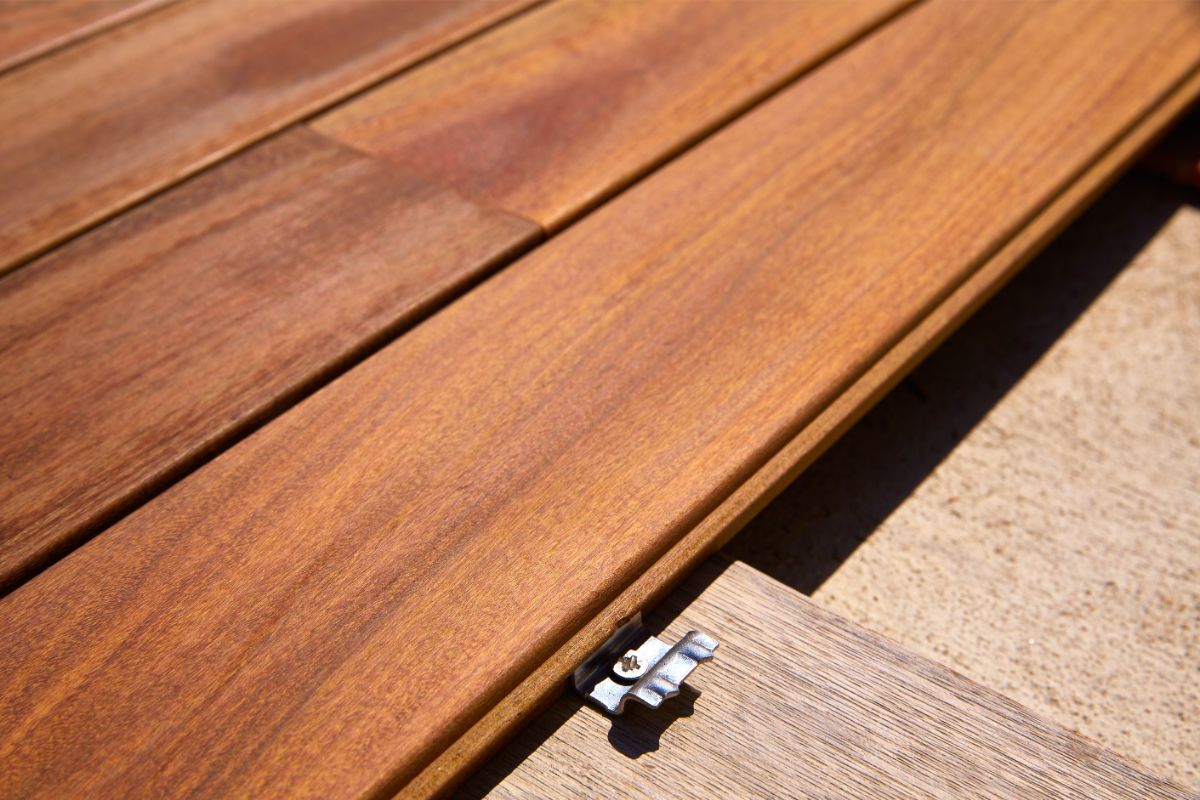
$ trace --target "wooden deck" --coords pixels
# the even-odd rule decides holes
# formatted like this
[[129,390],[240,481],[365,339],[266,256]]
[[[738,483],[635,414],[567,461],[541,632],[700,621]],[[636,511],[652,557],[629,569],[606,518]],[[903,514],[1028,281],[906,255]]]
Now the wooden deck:
[[122,17],[0,74],[0,270],[0,399],[9,413],[0,425],[0,630],[0,796],[379,796],[447,790],[562,687],[563,678],[626,615],[647,605],[731,534],[1177,119],[1200,93],[1200,14],[1190,2],[823,2],[620,5],[581,0],[413,2],[179,0]]

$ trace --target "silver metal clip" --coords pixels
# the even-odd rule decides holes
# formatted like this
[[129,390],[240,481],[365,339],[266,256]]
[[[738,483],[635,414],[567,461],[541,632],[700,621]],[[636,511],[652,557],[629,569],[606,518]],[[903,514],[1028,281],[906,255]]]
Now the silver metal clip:
[[618,715],[623,712],[626,701],[631,698],[651,708],[658,708],[664,700],[679,694],[681,684],[699,664],[712,659],[719,642],[701,631],[690,631],[673,646],[645,633],[639,613],[622,627],[574,673],[575,689],[611,714]]

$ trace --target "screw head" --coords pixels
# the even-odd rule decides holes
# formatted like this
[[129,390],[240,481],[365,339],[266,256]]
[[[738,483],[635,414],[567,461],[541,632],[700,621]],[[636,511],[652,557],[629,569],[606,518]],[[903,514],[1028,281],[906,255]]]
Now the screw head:
[[636,651],[631,650],[613,665],[613,671],[616,677],[627,680],[632,680],[640,677],[647,671],[647,666],[639,657]]

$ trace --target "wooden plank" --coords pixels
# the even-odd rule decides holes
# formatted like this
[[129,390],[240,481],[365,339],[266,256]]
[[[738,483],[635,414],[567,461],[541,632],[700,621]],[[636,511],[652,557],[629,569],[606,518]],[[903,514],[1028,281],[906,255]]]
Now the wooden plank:
[[532,719],[532,711],[546,706],[556,697],[573,668],[606,640],[615,626],[635,612],[661,601],[675,584],[723,546],[909,372],[1044,247],[1185,112],[1200,94],[1200,73],[1196,71],[1068,187],[1042,208],[1017,235],[1010,239],[794,437],[658,559],[435,760],[405,789],[404,796],[426,796],[453,784],[459,776],[482,765],[498,745]]
[[520,214],[557,230],[899,10],[911,0],[861,0],[832,4],[818,0],[793,0],[738,3],[668,0],[651,4],[605,0],[559,0],[498,29],[329,113],[315,123],[318,130],[442,184],[452,186],[479,203]]
[[[1162,103],[1174,99],[1200,59],[1200,24],[1184,4],[932,3],[899,19],[402,338],[0,602],[0,624],[20,632],[0,656],[0,748],[12,794],[75,785],[97,795],[161,791],[359,796],[396,790],[430,764],[414,791],[445,786],[467,761],[432,761],[519,685],[528,708],[575,664],[543,668],[585,623],[608,621],[618,597],[811,424],[943,300]],[[494,727],[471,741],[476,752],[503,731]]]
[[173,0],[9,0],[0,6],[0,72],[87,36],[117,25]]
[[727,542],[915,366],[930,353],[1099,196],[1127,168],[1134,163],[1200,98],[1200,72],[1194,71],[1149,112],[1144,115],[1064,189],[1029,218],[1024,226],[995,251],[973,272],[781,448],[622,591],[485,714],[405,788],[404,797],[422,797],[443,791],[483,763],[496,747],[530,720],[532,711],[545,706],[557,695],[570,672],[608,637],[615,626],[635,612],[661,600],[669,589]]
[[0,283],[0,405],[14,412],[0,417],[0,459],[6,474],[0,485],[0,586],[9,586],[302,391],[417,317],[452,292],[538,237],[536,225],[498,212],[483,211],[453,195],[303,129],[283,134],[71,243]]
[[0,157],[0,272],[9,268],[189,174],[513,12],[530,0],[430,0],[426,2],[379,2],[375,0],[214,0],[180,3],[0,77],[0,129],[5,131]]
[[715,634],[720,642],[715,660],[694,672],[682,694],[654,712],[635,706],[618,720],[604,717],[570,693],[563,696],[465,786],[461,797],[514,798],[542,797],[610,800],[674,797],[709,798],[839,797],[883,799],[912,797],[972,800],[979,798],[1188,798],[1194,795],[956,673],[821,608],[796,591],[745,565],[718,557],[676,591],[649,621],[670,640],[696,628]]

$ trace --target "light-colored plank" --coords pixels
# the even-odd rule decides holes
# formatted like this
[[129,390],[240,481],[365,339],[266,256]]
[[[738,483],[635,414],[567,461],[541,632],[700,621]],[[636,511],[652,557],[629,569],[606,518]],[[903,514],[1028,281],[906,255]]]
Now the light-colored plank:
[[319,130],[439,183],[449,184],[477,202],[521,214],[554,231],[908,4],[910,0],[854,0],[832,4],[821,0],[763,0],[751,3],[672,0],[650,3],[604,0],[559,0],[502,27],[333,111],[315,123]]
[[[441,787],[502,730],[484,730],[465,753],[453,746],[502,699],[526,710],[575,665],[551,660],[580,630],[618,612],[617,601],[667,553],[811,425],[906,334],[1010,241],[1023,241],[1006,268],[1087,195],[1058,208],[1054,202],[1192,75],[1200,56],[1200,25],[1187,4],[932,3],[905,15],[437,315],[0,602],[0,623],[21,632],[0,655],[2,741],[12,792],[79,786],[98,795],[189,791],[359,796],[397,790],[429,764],[411,793]],[[1026,241],[1022,227],[1049,206],[1057,213]]]
[[824,797],[881,800],[918,797],[945,800],[1080,798],[1118,800],[1190,797],[1189,793],[973,682],[815,605],[796,591],[739,562],[716,559],[676,591],[650,619],[651,630],[663,628],[669,641],[697,628],[718,636],[717,659],[694,672],[681,695],[654,712],[637,706],[618,719],[605,717],[567,693],[466,784],[459,796],[517,800],[530,797],[617,800],[673,797],[732,798]]
[[175,5],[0,77],[0,272],[215,161],[435,51],[523,6],[529,0],[428,0],[421,2],[380,2],[372,0],[196,0]]
[[32,267],[0,280],[0,404],[11,412],[0,418],[0,458],[6,477],[0,484],[0,587],[7,587],[315,382],[539,236],[532,222],[488,211],[302,128],[278,136],[54,252]]
[[6,0],[0,7],[0,72],[77,40],[127,21],[154,8],[176,0]]

